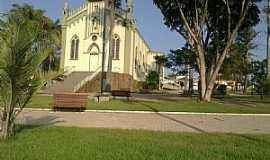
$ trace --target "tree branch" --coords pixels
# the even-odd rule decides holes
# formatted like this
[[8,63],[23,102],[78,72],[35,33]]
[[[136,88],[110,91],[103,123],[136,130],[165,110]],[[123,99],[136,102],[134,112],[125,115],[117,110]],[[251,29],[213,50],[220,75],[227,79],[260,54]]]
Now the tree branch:
[[195,5],[194,3],[195,7],[194,5],[195,9],[195,16],[196,20],[195,25],[198,32],[200,33],[199,20],[198,12],[197,7],[197,0],[195,0]]
[[204,9],[201,23],[200,22],[201,29],[202,27],[207,20],[208,22],[207,14],[208,16],[207,8],[208,10],[208,1],[210,0],[206,0],[204,5]]
[[199,43],[197,37],[196,36],[189,25],[185,16],[181,7],[180,3],[177,1],[177,3],[181,16],[182,21],[183,19],[184,24],[186,27],[186,28],[188,31],[190,35],[194,41],[194,42],[198,44]]
[[227,33],[228,31],[227,35],[228,33],[227,37],[228,36],[227,38],[229,39],[231,35],[231,10],[229,2],[229,0],[223,0],[223,1],[227,8],[228,16],[228,28]]
[[[249,9],[248,5],[244,10],[243,14],[240,15],[240,18],[236,26],[227,42],[226,46],[221,55],[218,59],[216,67],[214,72],[211,77],[210,81],[211,81],[215,80],[216,76],[217,75],[224,60],[233,41],[237,35],[238,32],[244,20],[245,19]],[[247,2],[244,0],[243,0],[243,2]],[[241,3],[244,5],[245,5],[245,3]]]
[[242,3],[241,15],[242,13],[243,15],[244,9],[246,7],[244,7],[246,4],[246,0],[243,0]]
[[210,40],[211,33],[208,28],[207,32],[206,37],[203,43],[204,50],[205,49],[207,49],[208,44]]
[[2,120],[3,116],[2,114],[4,114],[4,110],[5,111],[1,106],[0,109],[0,120]]

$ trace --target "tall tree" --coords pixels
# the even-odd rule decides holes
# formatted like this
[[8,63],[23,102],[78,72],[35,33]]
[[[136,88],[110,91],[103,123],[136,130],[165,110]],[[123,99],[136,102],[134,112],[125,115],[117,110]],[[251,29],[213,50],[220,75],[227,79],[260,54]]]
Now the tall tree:
[[260,60],[254,61],[252,63],[252,68],[251,66],[252,72],[252,77],[251,79],[252,83],[255,87],[257,93],[262,93],[262,91],[264,84],[267,80],[267,59],[263,59],[265,60],[259,61]]
[[268,24],[267,31],[267,76],[269,80],[270,78],[270,0],[268,0],[267,13],[266,11],[267,15],[267,26]]
[[234,81],[242,83],[244,87],[243,93],[247,93],[248,77],[251,72],[251,61],[252,55],[249,51],[257,47],[257,45],[253,43],[253,41],[257,34],[254,28],[247,28],[240,31],[238,36],[235,42],[232,46],[229,53],[228,54],[224,61],[224,63],[221,69],[220,73],[222,74],[222,78],[226,80],[234,80]]
[[193,81],[194,71],[197,70],[196,60],[196,56],[194,52],[187,43],[185,46],[180,49],[175,50],[171,50],[168,56],[168,62],[167,66],[174,72],[177,74],[186,75],[188,75],[188,83],[189,83],[188,87],[185,87],[185,91],[189,94],[192,94],[193,92]]
[[202,101],[211,101],[211,97],[219,71],[233,43],[237,37],[240,29],[241,30],[245,28],[256,25],[259,21],[259,15],[260,11],[255,3],[259,0],[240,0],[238,1],[232,0],[173,0],[169,1],[165,0],[154,0],[154,2],[161,11],[164,16],[165,24],[173,30],[177,31],[180,35],[184,37],[189,44],[194,50],[196,54],[196,62],[199,68],[200,80],[200,97]]
[[61,50],[61,33],[62,35],[60,21],[58,20],[54,22],[51,19],[47,18],[47,29],[50,37],[48,38],[51,39],[53,43],[51,44],[52,46],[50,47],[54,48],[45,61],[43,62],[42,67],[43,70],[46,71],[54,70],[57,71],[60,69],[60,55],[59,57]]
[[46,81],[43,76],[45,74],[41,72],[41,63],[47,58],[49,53],[53,51],[52,45],[53,41],[51,38],[51,31],[48,27],[47,17],[43,15],[44,12],[40,10],[34,10],[31,6],[27,5],[24,6],[14,5],[7,18],[0,21],[0,98],[0,105],[1,131],[1,135],[5,140],[14,134],[14,122],[16,118],[26,105],[35,93]]

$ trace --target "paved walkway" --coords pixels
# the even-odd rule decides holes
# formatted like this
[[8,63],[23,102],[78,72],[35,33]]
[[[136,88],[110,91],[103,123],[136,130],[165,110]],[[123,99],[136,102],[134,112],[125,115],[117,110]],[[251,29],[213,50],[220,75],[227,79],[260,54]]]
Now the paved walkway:
[[113,112],[95,112],[93,111],[80,113],[76,112],[62,112],[42,111],[24,110],[18,119],[18,122],[23,124],[46,125],[62,126],[75,127],[81,127],[108,128],[131,129],[141,129],[159,131],[191,132],[201,133],[214,132],[237,133],[241,133],[257,134],[266,133],[270,134],[270,116],[261,116],[247,115],[243,116],[239,115],[216,115],[194,114],[179,114],[157,113],[142,113],[120,112],[115,113]]

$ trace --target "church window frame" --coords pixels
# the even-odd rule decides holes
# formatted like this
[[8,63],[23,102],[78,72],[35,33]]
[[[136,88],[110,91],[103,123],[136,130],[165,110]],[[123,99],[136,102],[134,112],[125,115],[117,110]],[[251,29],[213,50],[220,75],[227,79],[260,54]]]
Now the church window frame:
[[120,47],[121,43],[120,36],[116,34],[113,36],[112,45],[112,56],[113,60],[120,60]]
[[71,47],[70,56],[70,60],[78,60],[79,58],[79,49],[80,41],[78,36],[76,35],[74,35],[71,40]]

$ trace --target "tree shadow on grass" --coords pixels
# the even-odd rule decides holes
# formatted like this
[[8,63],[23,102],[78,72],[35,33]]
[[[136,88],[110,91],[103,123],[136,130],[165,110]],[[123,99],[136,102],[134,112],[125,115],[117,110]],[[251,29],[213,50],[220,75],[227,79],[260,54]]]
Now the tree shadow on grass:
[[270,147],[270,141],[268,140],[263,139],[255,137],[250,135],[236,134],[228,134],[235,137],[240,138],[253,142],[262,144],[269,145]]
[[181,101],[192,100],[193,98],[194,97],[189,97],[174,95],[164,95],[160,94],[162,95],[154,94],[133,94],[132,97],[136,99],[140,100],[155,101],[153,102],[158,101],[172,101],[176,102]]
[[36,118],[37,117],[28,116],[24,116],[23,119],[24,119],[23,122],[16,123],[16,133],[19,133],[25,130],[31,130],[33,129],[47,127],[55,125],[55,124],[65,122],[65,121],[58,118],[61,118],[57,116],[53,116],[49,115],[51,116],[44,116]]
[[146,107],[152,110],[157,115],[168,120],[170,120],[177,123],[177,124],[184,125],[186,127],[190,128],[199,133],[206,133],[208,132],[202,129],[192,125],[180,120],[174,118],[169,116],[170,115],[163,114],[159,112],[160,111],[155,108],[151,106],[144,103],[138,102],[137,103]]
[[[270,107],[270,101],[265,99],[266,100],[254,99],[252,97],[246,98],[248,97],[234,97],[226,98],[214,97],[214,99],[218,102],[223,104],[227,104],[240,105],[244,107],[255,107],[259,104],[269,105]],[[254,98],[256,98],[255,96]]]
[[[222,104],[227,105],[236,105],[244,107],[256,107],[258,103],[253,101],[247,101],[249,100],[245,101],[241,100],[242,101],[236,100],[220,99],[215,98],[215,101]],[[263,104],[265,104],[264,102]]]

